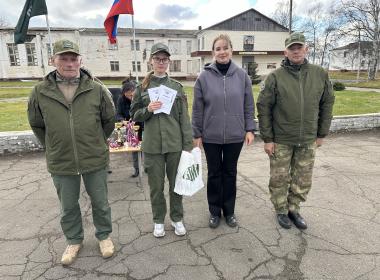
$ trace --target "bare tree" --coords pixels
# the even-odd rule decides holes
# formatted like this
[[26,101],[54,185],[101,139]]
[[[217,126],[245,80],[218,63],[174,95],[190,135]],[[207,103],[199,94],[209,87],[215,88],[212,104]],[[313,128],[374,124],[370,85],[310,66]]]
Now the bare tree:
[[359,32],[364,40],[371,41],[372,43],[372,53],[369,61],[368,74],[368,80],[374,80],[375,78],[379,62],[380,38],[380,0],[340,0],[339,14],[345,19],[345,28],[341,30],[341,32],[355,38]]
[[311,50],[312,61],[313,65],[315,62],[319,41],[319,36],[321,32],[322,28],[321,22],[323,22],[324,8],[323,3],[319,1],[311,2],[306,12],[306,16],[304,20],[304,32],[309,39],[310,39],[309,46]]
[[331,3],[327,10],[328,11],[324,17],[323,22],[323,30],[321,34],[320,39],[321,47],[319,51],[320,53],[320,65],[323,66],[325,65],[326,58],[329,52],[336,46],[337,42],[341,37],[338,31],[342,23],[341,19],[337,16],[336,12],[336,8],[334,7],[334,3]]
[[9,25],[8,21],[4,17],[0,16],[0,27],[8,27]]
[[[280,24],[286,27],[287,28],[289,28],[290,22],[290,1],[288,0],[282,0],[276,4],[276,9],[272,15],[271,16],[272,20],[273,19]],[[298,16],[293,13],[292,20],[292,30],[297,30],[300,19]],[[295,9],[295,4],[293,4],[293,8],[292,6],[293,12]]]

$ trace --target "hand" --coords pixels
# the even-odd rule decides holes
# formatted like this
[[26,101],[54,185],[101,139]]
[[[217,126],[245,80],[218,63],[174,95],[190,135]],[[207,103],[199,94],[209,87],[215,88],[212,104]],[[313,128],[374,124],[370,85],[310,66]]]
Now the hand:
[[193,146],[195,147],[199,147],[199,149],[202,145],[202,138],[200,137],[201,138],[197,138],[193,139]]
[[317,148],[318,147],[322,146],[324,138],[317,138],[316,141]]
[[152,112],[161,108],[162,104],[162,102],[160,101],[153,101],[151,102],[150,102],[147,108],[149,112]]
[[245,137],[245,144],[248,145],[252,144],[254,140],[254,136],[255,137],[253,133],[251,132],[246,132]]
[[275,146],[273,142],[269,142],[271,143],[265,143],[264,146],[264,151],[269,155],[267,156],[271,156],[273,155],[275,150]]

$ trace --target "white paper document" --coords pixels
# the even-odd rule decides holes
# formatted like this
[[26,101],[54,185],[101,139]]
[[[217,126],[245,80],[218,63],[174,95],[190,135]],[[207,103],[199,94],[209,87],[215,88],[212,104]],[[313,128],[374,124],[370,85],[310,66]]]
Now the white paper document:
[[153,88],[148,89],[148,93],[151,101],[161,101],[162,105],[160,109],[154,111],[154,114],[163,113],[170,114],[171,109],[173,105],[175,98],[177,94],[177,91],[167,87],[163,85],[161,85],[161,86]]

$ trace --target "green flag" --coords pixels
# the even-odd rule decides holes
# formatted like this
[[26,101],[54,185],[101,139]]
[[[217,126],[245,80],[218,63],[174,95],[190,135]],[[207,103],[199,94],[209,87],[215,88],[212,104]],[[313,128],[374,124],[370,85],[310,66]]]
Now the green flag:
[[14,38],[15,43],[18,44],[24,43],[25,41],[26,36],[29,24],[29,21],[31,17],[41,15],[46,15],[47,13],[47,9],[45,0],[26,0],[26,2],[15,29]]

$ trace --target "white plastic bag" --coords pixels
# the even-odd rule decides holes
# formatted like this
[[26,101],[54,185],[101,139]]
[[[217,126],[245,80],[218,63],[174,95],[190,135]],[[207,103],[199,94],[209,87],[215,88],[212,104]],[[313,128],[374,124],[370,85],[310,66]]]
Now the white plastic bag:
[[177,172],[174,191],[178,194],[187,196],[191,196],[197,192],[205,186],[202,179],[202,168],[201,151],[199,147],[195,147],[191,152],[183,151],[182,152]]

